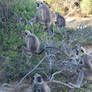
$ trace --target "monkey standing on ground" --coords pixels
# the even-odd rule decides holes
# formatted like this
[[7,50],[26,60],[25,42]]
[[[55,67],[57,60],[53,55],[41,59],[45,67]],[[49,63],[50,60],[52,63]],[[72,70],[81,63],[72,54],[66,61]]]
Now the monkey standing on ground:
[[34,77],[33,85],[32,88],[33,92],[51,92],[49,87],[45,81],[43,79],[41,75],[36,73]]
[[59,27],[64,27],[66,24],[65,18],[62,16],[57,12],[55,13],[56,17],[56,21],[55,24]]

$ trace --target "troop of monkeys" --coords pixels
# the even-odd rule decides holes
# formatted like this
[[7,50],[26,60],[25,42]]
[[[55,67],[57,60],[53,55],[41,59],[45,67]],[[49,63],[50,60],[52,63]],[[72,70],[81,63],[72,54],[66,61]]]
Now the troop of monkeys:
[[[0,92],[9,92],[7,91],[12,92],[51,92],[50,88],[47,84],[43,79],[41,75],[36,73],[34,77],[34,79],[32,85],[25,84],[18,87],[17,88],[9,89],[7,87],[3,89],[0,90]],[[25,30],[24,37],[25,35],[25,39],[26,47],[24,46],[22,47],[23,51],[23,54],[26,56],[30,57],[35,54],[40,54],[46,49],[44,48],[40,51],[39,52],[40,42],[37,36],[32,33],[28,30]],[[38,9],[34,17],[31,22],[39,22],[40,25],[45,25],[50,32],[51,28],[51,23],[52,19],[50,10],[49,7],[43,2],[40,1],[36,2],[36,4]],[[63,16],[62,16],[58,13],[56,13],[56,20],[55,24],[60,27],[61,27],[65,26],[65,20]],[[39,16],[41,13],[42,15],[41,17]],[[29,89],[29,90],[26,89],[30,88]]]
[[[40,25],[45,25],[46,26],[48,31],[52,31],[51,26],[52,20],[52,16],[50,10],[48,6],[45,2],[39,1],[36,2],[36,6],[38,9],[36,12],[36,13],[33,19],[31,20],[32,24],[35,22],[39,22]],[[30,33],[30,31],[29,30],[25,30],[25,37],[26,47],[23,46],[23,53],[25,56],[30,55],[30,57],[34,54],[41,54],[45,49],[45,48],[39,52],[39,48],[40,44],[39,40],[34,34]],[[64,27],[65,25],[65,20],[63,16],[61,16],[57,11],[56,13],[56,19],[55,24],[59,27]]]
[[[77,56],[82,58],[81,61],[82,59],[82,63],[80,63],[76,66],[80,69],[81,69],[80,77],[81,75],[80,79],[77,80],[80,80],[82,80],[77,82],[79,83],[75,84],[70,84],[71,86],[76,87],[77,87],[77,88],[82,86],[82,82],[84,79],[89,80],[91,80],[92,82],[92,54],[87,54],[81,47],[80,49],[76,49],[76,54]],[[26,46],[27,47],[23,46],[23,54],[27,56],[31,56],[35,54],[40,54],[46,49],[44,48],[43,50],[39,51],[40,43],[40,42],[37,36],[33,34],[28,30],[25,30],[24,36],[25,34],[25,40]],[[33,82],[31,88],[30,87],[30,85],[26,85],[19,87],[21,88],[13,89],[9,90],[9,92],[21,92],[22,89],[22,92],[50,92],[50,89],[46,82],[44,81],[41,75],[37,74],[35,74]],[[32,21],[34,24],[34,22],[38,22],[42,25],[44,24],[50,32],[52,17],[51,18],[51,13],[49,9],[49,7],[43,2],[39,1],[37,2],[36,3],[36,4],[38,8],[38,9]],[[56,13],[56,20],[55,24],[60,27],[66,26],[65,25],[65,19],[58,13]],[[31,90],[29,90],[25,91],[27,87],[28,88]],[[42,13],[42,17],[39,16],[40,13]],[[80,55],[80,52],[82,52],[82,55]],[[1,92],[7,92],[5,91],[0,91]]]
[[[81,60],[83,61],[76,66],[80,69],[81,69],[80,76],[79,75],[80,79],[78,77],[78,80],[82,80],[77,82],[79,83],[75,84],[70,84],[71,86],[76,87],[77,87],[77,88],[82,86],[82,83],[84,79],[89,80],[91,80],[92,82],[92,54],[90,54],[86,53],[84,49],[83,48],[79,49],[76,49],[76,54],[77,56],[82,58]],[[26,47],[23,46],[23,53],[28,56],[32,56],[34,54],[40,54],[46,49],[44,48],[43,50],[39,51],[40,43],[40,42],[37,36],[31,33],[30,32],[29,30],[25,30],[25,37]],[[33,22],[38,22],[41,24],[47,25],[46,26],[49,30],[51,23],[51,14],[48,6],[43,2],[38,2],[36,3],[38,8],[38,9],[33,20]],[[65,26],[65,20],[61,15],[60,17],[59,13],[56,13],[56,20],[55,24],[58,26]],[[41,78],[38,77],[35,79],[39,81],[35,83],[39,84],[40,81],[41,83]],[[44,85],[43,84],[41,89],[44,91],[39,91],[40,92],[50,92],[47,90],[42,89]],[[42,18],[38,16],[40,12],[41,14],[42,12]],[[37,89],[34,89],[34,92],[39,92],[35,90]],[[82,53],[82,55],[79,54]],[[35,84],[36,88],[37,88],[37,87]]]
[[[35,23],[33,22],[39,22],[40,25],[44,25],[48,28],[46,29],[50,31],[53,30],[51,28],[52,20],[53,20],[51,12],[47,4],[43,1],[37,1],[36,4],[37,10],[35,15],[31,22]],[[55,23],[56,25],[56,26],[60,27],[64,27],[66,24],[64,17],[62,16],[57,12],[55,13],[56,19]]]

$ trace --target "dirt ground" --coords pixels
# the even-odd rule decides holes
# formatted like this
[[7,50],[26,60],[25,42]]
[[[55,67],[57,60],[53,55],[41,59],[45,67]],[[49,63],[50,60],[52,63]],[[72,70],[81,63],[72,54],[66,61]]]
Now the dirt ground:
[[86,17],[85,18],[77,17],[67,17],[66,20],[66,26],[73,27],[73,28],[77,28],[81,25],[85,27],[88,26],[92,26],[92,15]]

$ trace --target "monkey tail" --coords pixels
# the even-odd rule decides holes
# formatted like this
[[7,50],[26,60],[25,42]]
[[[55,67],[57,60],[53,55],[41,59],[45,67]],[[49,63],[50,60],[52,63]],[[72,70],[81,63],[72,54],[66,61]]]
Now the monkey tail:
[[51,48],[61,51],[61,49],[54,47],[49,46],[45,47],[38,52],[34,52],[34,54],[40,55],[41,54],[48,49]]

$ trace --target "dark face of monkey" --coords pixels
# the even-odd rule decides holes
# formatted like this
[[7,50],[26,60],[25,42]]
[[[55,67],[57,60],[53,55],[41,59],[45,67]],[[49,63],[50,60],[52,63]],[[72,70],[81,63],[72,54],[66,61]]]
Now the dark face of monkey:
[[34,83],[38,83],[38,84],[43,82],[43,79],[41,75],[37,73],[36,73],[34,77]]
[[76,55],[79,56],[77,55],[85,53],[83,49],[78,50],[77,48],[76,51]]
[[30,35],[28,34],[31,34],[30,31],[26,30],[25,29],[24,36]]
[[40,82],[38,83],[42,82],[42,78],[43,77],[39,76],[36,78],[37,82]]
[[36,2],[36,7],[38,8],[42,5],[44,4],[41,2]]
[[36,3],[36,7],[39,7],[40,6],[39,3]]
[[25,32],[25,37],[27,34],[27,32]]

